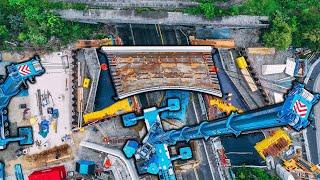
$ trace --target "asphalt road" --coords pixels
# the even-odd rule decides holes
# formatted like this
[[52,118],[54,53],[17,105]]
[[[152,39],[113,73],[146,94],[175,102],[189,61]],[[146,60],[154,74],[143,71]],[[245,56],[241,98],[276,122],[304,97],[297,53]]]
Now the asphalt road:
[[[185,172],[181,173],[176,173],[177,180],[181,179],[208,180],[221,180],[218,172],[217,165],[214,160],[214,155],[210,146],[202,140],[192,140],[197,142],[199,146],[198,152],[200,156],[200,167],[195,169],[191,169]],[[202,121],[207,120],[206,114],[202,114],[201,108],[197,94],[197,93],[190,92],[192,97],[189,102],[186,118],[186,125],[193,125],[197,124]],[[140,102],[142,103],[144,107],[153,105],[157,102],[160,97],[152,93],[155,96],[152,98],[148,97],[144,94],[139,95]],[[211,174],[210,165],[213,170]]]
[[[219,175],[218,166],[216,162],[214,160],[214,155],[211,148],[209,143],[204,141],[203,139],[199,140],[196,140],[199,146],[199,152],[201,159],[200,167],[196,169],[196,172],[199,179],[204,180],[210,180],[214,179],[215,180],[219,180],[221,179]],[[203,120],[207,120],[206,115],[201,114],[201,109],[199,101],[197,94],[193,93],[192,99],[190,103],[192,104],[192,108],[191,109],[192,113],[194,113],[195,121],[197,124]]]
[[196,175],[194,171],[186,171],[188,172],[176,173],[176,179],[179,180],[184,180],[188,179],[193,180],[197,180],[199,179]]
[[119,35],[123,41],[124,45],[144,45],[142,46],[151,45],[188,45],[188,40],[186,34],[184,34],[184,30],[180,30],[180,27],[161,25],[158,26],[154,25],[129,24],[128,24],[122,24],[116,26]]
[[[320,155],[320,141],[316,141],[320,139],[320,105],[319,103],[314,107],[313,111],[315,115],[315,121],[311,122],[311,127],[310,125],[307,129],[307,135],[309,147],[310,155],[310,161],[315,164],[316,164],[320,163],[319,159]],[[307,84],[306,83],[306,88],[311,91],[320,92],[320,63],[318,63],[314,68],[310,76],[310,78]],[[316,129],[312,128],[316,126]]]

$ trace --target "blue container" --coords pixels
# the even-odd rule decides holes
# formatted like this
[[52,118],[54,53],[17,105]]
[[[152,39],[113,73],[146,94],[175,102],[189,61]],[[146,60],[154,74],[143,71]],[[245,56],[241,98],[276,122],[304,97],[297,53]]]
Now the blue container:
[[81,174],[86,175],[91,175],[95,174],[95,162],[87,160],[78,160],[80,161],[76,162],[76,171]]

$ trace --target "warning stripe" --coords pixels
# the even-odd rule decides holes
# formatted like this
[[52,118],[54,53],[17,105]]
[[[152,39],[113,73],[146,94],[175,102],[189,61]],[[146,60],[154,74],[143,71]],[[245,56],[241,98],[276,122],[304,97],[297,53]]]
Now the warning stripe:
[[23,76],[25,76],[29,74],[30,74],[30,69],[28,65],[22,65],[18,67],[18,69],[19,73]]
[[293,107],[294,111],[300,116],[304,118],[305,117],[308,110],[308,108],[305,104],[300,101],[296,101]]

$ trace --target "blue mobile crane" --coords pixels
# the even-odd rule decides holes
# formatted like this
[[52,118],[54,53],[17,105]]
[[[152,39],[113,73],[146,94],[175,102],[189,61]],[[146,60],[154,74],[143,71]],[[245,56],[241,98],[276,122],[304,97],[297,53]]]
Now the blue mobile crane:
[[192,155],[190,147],[179,148],[180,154],[171,158],[167,147],[174,145],[178,142],[184,141],[188,142],[190,140],[203,138],[207,139],[210,137],[233,134],[237,136],[244,132],[267,128],[289,126],[298,131],[309,125],[309,117],[312,107],[320,100],[320,94],[313,94],[306,90],[303,84],[296,83],[287,95],[284,102],[277,104],[239,114],[232,112],[229,116],[211,122],[206,121],[194,126],[186,126],[181,129],[165,131],[162,126],[159,114],[164,111],[176,111],[180,109],[180,103],[178,99],[169,99],[167,107],[158,109],[156,107],[145,109],[143,116],[138,117],[133,113],[122,116],[123,122],[125,127],[134,126],[140,120],[144,120],[148,131],[141,144],[134,140],[128,140],[123,149],[124,153],[127,158],[135,157],[137,167],[139,174],[146,174],[146,173],[158,175],[161,180],[175,180],[175,175],[172,161],[179,159],[190,159]]
[[42,75],[45,71],[40,62],[40,56],[35,56],[27,61],[20,63],[14,63],[7,66],[7,76],[3,83],[0,84],[0,150],[5,149],[10,142],[19,142],[20,145],[29,145],[33,144],[33,135],[31,127],[22,127],[18,128],[18,137],[10,137],[10,129],[9,131],[10,122],[8,118],[8,110],[7,108],[12,97],[16,96],[23,90],[28,88],[27,82],[34,83],[35,81],[35,77]]

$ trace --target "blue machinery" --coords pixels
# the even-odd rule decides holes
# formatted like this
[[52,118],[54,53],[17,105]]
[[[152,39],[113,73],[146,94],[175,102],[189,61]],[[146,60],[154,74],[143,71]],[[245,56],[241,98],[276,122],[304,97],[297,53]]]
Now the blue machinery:
[[27,81],[32,83],[35,81],[35,77],[43,74],[45,70],[40,63],[40,59],[38,56],[34,56],[33,58],[25,62],[16,64],[12,64],[7,67],[7,76],[4,82],[0,86],[0,150],[5,149],[8,143],[13,142],[19,142],[20,145],[28,145],[33,144],[32,129],[31,127],[22,127],[18,128],[18,137],[10,137],[9,124],[10,124],[7,113],[8,113],[7,107],[12,97],[13,97],[20,93],[22,90],[27,88]]
[[21,164],[16,164],[14,167],[15,172],[16,180],[24,180],[24,178]]
[[145,109],[143,116],[138,117],[133,113],[128,114],[123,116],[123,122],[125,127],[133,126],[140,120],[144,120],[148,131],[141,144],[134,140],[129,140],[123,148],[125,155],[129,158],[135,156],[137,168],[140,175],[147,173],[159,175],[160,179],[165,180],[174,180],[175,176],[172,161],[179,159],[188,159],[192,157],[191,149],[189,147],[179,148],[180,154],[171,158],[167,146],[175,145],[179,141],[187,141],[194,139],[204,138],[207,139],[214,136],[233,134],[237,136],[246,131],[290,125],[289,126],[298,131],[309,125],[308,117],[314,104],[318,102],[320,98],[320,94],[312,94],[306,90],[302,84],[296,84],[288,94],[286,98],[285,102],[255,110],[250,111],[240,114],[233,113],[227,117],[211,122],[206,121],[194,126],[187,126],[178,130],[174,130],[164,131],[161,122],[159,114],[164,111],[176,111],[180,109],[180,103],[178,99],[169,99],[167,107],[158,109],[156,107]]

